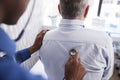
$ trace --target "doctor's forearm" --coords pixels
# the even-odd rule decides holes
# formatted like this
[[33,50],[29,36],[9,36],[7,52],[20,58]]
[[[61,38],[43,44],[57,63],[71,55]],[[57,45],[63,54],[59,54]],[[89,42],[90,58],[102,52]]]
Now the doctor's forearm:
[[16,52],[15,57],[15,58],[18,63],[22,63],[23,62],[31,57],[31,54],[29,48],[27,48]]

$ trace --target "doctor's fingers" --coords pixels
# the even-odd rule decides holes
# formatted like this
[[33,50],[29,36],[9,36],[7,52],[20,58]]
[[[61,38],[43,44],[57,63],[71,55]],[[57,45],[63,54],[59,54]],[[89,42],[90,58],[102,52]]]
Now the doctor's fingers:
[[71,57],[69,58],[67,64],[75,64],[80,63],[80,59],[78,54],[77,54],[73,56],[69,56]]
[[47,34],[45,33],[49,31],[47,28],[46,30],[42,30],[37,36],[38,38],[43,37],[45,36],[43,35]]
[[73,58],[74,57],[70,56],[67,62],[67,64],[68,64],[72,63],[73,59]]
[[76,55],[71,56],[72,59],[70,60],[75,63],[75,62],[78,63],[80,62],[80,58],[78,54],[77,52]]

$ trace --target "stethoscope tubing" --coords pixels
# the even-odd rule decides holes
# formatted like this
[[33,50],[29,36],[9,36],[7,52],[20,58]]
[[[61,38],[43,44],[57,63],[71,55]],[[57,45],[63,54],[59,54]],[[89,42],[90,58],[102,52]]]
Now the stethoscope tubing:
[[33,14],[33,12],[35,8],[36,0],[34,0],[30,14],[28,19],[25,25],[16,39],[13,40],[16,42],[17,42],[21,39],[24,34],[26,28],[27,28]]

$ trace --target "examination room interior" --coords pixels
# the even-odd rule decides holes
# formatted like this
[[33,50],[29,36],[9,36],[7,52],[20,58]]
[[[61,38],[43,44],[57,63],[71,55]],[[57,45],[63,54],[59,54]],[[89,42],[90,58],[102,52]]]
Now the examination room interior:
[[[58,6],[59,0],[36,0],[35,4],[34,5],[34,0],[30,0],[29,4],[26,11],[25,12],[19,20],[17,24],[15,25],[10,25],[13,27],[8,27],[8,25],[2,24],[1,28],[3,28],[9,35],[12,39],[15,39],[19,34],[21,30],[22,30],[28,19],[32,9],[34,6],[30,20],[30,21],[21,40],[16,43],[17,47],[17,50],[20,50],[25,48],[28,47],[33,44],[34,41],[36,36],[41,30],[46,29],[54,29],[58,26],[61,19],[61,16],[58,11]],[[114,73],[111,79],[109,80],[120,80],[120,0],[94,0],[94,2],[91,0],[90,5],[90,10],[88,15],[85,21],[85,28],[87,28],[105,32],[113,39],[113,43],[115,58],[114,65],[115,63]],[[39,59],[38,54],[39,52],[34,53],[31,58],[20,65],[22,66],[29,70],[31,70],[29,71],[34,74],[43,75],[44,77],[48,77],[47,76],[45,73],[43,65]]]

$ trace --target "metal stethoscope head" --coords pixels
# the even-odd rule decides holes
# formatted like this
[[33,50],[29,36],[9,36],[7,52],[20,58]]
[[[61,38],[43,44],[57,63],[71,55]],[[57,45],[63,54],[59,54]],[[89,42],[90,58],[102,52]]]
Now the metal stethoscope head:
[[71,49],[69,54],[72,56],[74,56],[79,53],[78,52],[76,49]]

